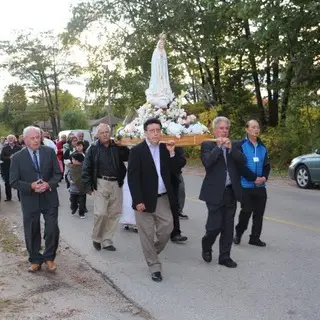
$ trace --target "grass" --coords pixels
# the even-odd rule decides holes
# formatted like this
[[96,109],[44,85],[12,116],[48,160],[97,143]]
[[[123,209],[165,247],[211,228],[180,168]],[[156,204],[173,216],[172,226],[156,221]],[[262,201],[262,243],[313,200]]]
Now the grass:
[[11,253],[19,253],[20,242],[17,236],[11,230],[9,222],[5,219],[1,219],[0,222],[0,247],[1,247],[3,251]]

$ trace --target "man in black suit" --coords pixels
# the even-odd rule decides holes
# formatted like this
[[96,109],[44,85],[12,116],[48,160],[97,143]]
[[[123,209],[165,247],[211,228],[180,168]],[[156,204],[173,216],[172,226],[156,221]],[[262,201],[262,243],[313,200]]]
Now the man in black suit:
[[201,147],[201,159],[206,171],[201,190],[199,199],[205,201],[208,209],[208,216],[206,226],[206,233],[202,239],[202,256],[204,260],[209,263],[212,259],[212,247],[218,235],[220,234],[220,247],[219,264],[231,268],[237,267],[237,264],[231,259],[230,254],[233,238],[234,222],[234,218],[236,210],[236,202],[241,200],[241,194],[240,177],[237,166],[244,165],[245,159],[239,148],[232,144],[229,138],[230,120],[225,117],[218,117],[213,120],[213,129],[216,140],[215,142],[208,141],[203,143]]
[[[29,254],[29,260],[31,265],[28,271],[35,272],[41,269],[42,263],[45,263],[50,271],[56,271],[56,265],[54,261],[59,241],[58,212],[59,201],[57,191],[58,183],[61,179],[61,173],[56,154],[52,148],[41,145],[41,133],[39,128],[31,126],[24,129],[23,135],[26,147],[12,157],[10,172],[10,182],[13,188],[17,189],[20,193],[26,246]],[[45,222],[45,249],[43,253],[40,253],[41,245],[40,216],[42,212]]]
[[151,274],[152,280],[158,282],[162,281],[161,266],[158,255],[165,247],[170,237],[173,227],[173,220],[171,212],[171,208],[176,208],[177,204],[177,200],[173,188],[171,178],[173,174],[178,174],[180,169],[179,161],[175,154],[175,148],[174,141],[171,141],[166,144],[160,144],[162,125],[158,119],[149,119],[144,124],[146,140],[132,148],[128,166],[128,183],[132,198],[136,218],[136,222],[139,234],[143,252]]
[[[6,197],[5,201],[11,201],[12,199],[12,193],[9,176],[10,176],[10,166],[12,155],[21,150],[21,146],[15,143],[16,139],[17,138],[13,135],[8,135],[7,140],[7,145],[5,145],[1,151],[0,161],[1,160],[2,161],[1,168],[1,174],[3,179],[5,183],[5,189]],[[18,196],[19,198],[19,193]]]

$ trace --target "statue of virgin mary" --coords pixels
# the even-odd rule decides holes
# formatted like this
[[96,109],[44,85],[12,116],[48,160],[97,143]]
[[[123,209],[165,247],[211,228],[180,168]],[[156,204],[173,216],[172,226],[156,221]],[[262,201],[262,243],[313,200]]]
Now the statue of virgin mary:
[[151,67],[151,78],[149,83],[149,87],[146,91],[146,98],[148,102],[158,108],[166,109],[174,97],[170,86],[167,59],[166,52],[164,48],[165,38],[164,34],[160,34],[160,38],[154,51],[152,56]]

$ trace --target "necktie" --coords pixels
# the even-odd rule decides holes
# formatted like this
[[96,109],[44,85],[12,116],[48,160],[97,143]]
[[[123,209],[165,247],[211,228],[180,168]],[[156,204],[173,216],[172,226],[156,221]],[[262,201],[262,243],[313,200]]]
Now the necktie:
[[35,151],[33,151],[33,160],[37,175],[37,178],[40,179],[41,177],[40,169],[38,160],[37,156],[37,152]]
[[222,147],[222,149],[226,165],[226,185],[230,185],[231,183],[230,176],[228,171],[227,160],[227,149],[224,147]]

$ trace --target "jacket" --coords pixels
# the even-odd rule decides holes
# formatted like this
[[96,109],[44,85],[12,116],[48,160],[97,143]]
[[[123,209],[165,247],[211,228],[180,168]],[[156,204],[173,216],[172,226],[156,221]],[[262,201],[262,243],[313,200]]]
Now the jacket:
[[261,139],[258,138],[256,146],[255,147],[247,137],[240,142],[241,151],[244,155],[246,159],[245,165],[240,169],[241,177],[241,187],[246,188],[265,187],[265,183],[261,184],[258,187],[254,182],[257,177],[265,177],[267,181],[269,176],[270,170],[270,164],[268,156],[268,152],[266,146],[262,143]]
[[201,146],[201,159],[206,171],[206,172],[201,189],[199,199],[207,203],[216,204],[220,204],[223,199],[227,174],[226,169],[228,170],[233,190],[238,201],[241,201],[242,197],[242,190],[240,182],[240,175],[239,168],[245,165],[245,158],[240,149],[239,145],[233,144],[231,149],[227,154],[227,165],[222,150],[215,142],[204,142]]
[[[158,175],[154,161],[148,145],[146,141],[144,141],[132,148],[128,165],[128,184],[132,198],[132,208],[136,211],[136,205],[143,202],[146,208],[146,212],[151,213],[155,212],[158,198]],[[177,205],[177,199],[175,195],[172,183],[172,176],[178,174],[182,168],[176,153],[172,158],[164,144],[160,144],[159,148],[160,156],[160,168],[161,174],[168,196],[171,210],[176,211]]]
[[70,188],[69,192],[72,194],[85,194],[85,189],[81,179],[82,173],[82,165],[73,164],[70,168],[70,169],[67,175],[70,182],[74,182],[70,184]]
[[[89,146],[86,152],[85,158],[82,171],[82,181],[85,187],[87,193],[89,191],[97,190],[97,178],[99,171],[100,144],[100,140],[97,140]],[[123,187],[124,180],[126,173],[126,167],[124,163],[126,161],[128,161],[130,150],[126,147],[116,145],[111,139],[110,144],[112,161],[115,168],[117,172],[117,176],[119,187]]]

